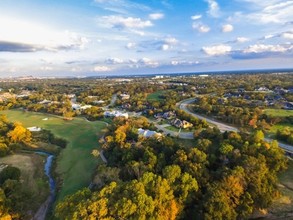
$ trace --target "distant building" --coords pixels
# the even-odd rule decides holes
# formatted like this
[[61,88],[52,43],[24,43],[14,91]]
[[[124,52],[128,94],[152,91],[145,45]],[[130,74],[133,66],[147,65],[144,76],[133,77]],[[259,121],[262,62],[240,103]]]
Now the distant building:
[[104,104],[106,102],[102,100],[97,100],[99,101],[93,101],[94,104]]
[[67,94],[64,96],[70,99],[75,98],[76,98],[76,95],[74,94]]
[[122,100],[126,100],[130,99],[130,95],[126,94],[121,94],[120,96]]
[[286,102],[284,105],[284,109],[289,110],[293,110],[293,102]]
[[50,104],[52,102],[49,100],[44,99],[44,100],[39,102],[39,104]]
[[75,110],[84,110],[92,107],[92,105],[85,105],[83,106],[79,104],[74,103],[73,105],[72,103],[72,109]]
[[261,91],[262,92],[267,91],[271,91],[266,87],[259,87],[259,88],[255,90],[257,91]]

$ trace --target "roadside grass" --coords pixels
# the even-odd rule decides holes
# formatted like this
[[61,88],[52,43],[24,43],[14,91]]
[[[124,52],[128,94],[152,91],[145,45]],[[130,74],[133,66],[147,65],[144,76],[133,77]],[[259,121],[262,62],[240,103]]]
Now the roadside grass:
[[275,134],[277,131],[277,130],[281,130],[285,128],[285,127],[289,127],[289,128],[293,129],[293,124],[287,123],[281,123],[277,124],[271,127],[270,132],[271,133]]
[[[26,112],[15,110],[1,111],[0,114],[5,114],[10,121],[20,121],[25,127],[36,126],[49,130],[58,137],[65,138],[68,142],[66,148],[62,150],[56,161],[56,172],[59,178],[63,179],[63,184],[58,194],[57,200],[61,200],[67,195],[71,194],[84,187],[87,187],[90,183],[92,174],[100,160],[91,155],[92,150],[99,147],[98,139],[102,136],[103,130],[106,126],[104,122],[97,121],[93,122],[89,122],[81,118],[75,118],[71,121],[66,121],[59,117],[47,114],[30,112]],[[42,119],[47,118],[47,121]]]
[[270,115],[274,117],[282,117],[293,116],[293,110],[277,109],[265,109],[264,112],[265,114]]
[[[165,128],[171,131],[179,132],[180,128],[178,128],[174,126],[170,125],[171,126],[165,127]],[[181,132],[191,132],[197,130],[194,128],[190,128],[192,129],[181,129]]]
[[19,168],[21,172],[21,176],[20,179],[23,185],[24,189],[29,190],[32,197],[30,207],[33,211],[39,208],[40,204],[44,202],[47,198],[49,194],[49,185],[46,177],[44,173],[44,165],[46,158],[43,156],[31,153],[17,153],[17,154],[6,156],[0,159],[0,164],[6,164],[15,167]]
[[174,141],[179,145],[182,147],[187,149],[190,148],[196,147],[196,141],[191,139],[182,139],[174,138]]
[[160,90],[160,91],[155,92],[148,95],[147,98],[148,101],[160,101],[165,100],[160,97],[161,96],[166,92],[164,90]]

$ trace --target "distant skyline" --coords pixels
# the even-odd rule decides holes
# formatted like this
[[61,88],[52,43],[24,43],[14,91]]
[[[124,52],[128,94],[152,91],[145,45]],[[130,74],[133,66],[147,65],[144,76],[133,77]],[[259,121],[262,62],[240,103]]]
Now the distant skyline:
[[233,0],[229,1],[219,0],[139,0],[135,1],[123,0],[60,0],[56,1],[48,0],[0,0],[0,77],[28,75],[37,76],[89,76],[111,74],[141,74],[212,71],[259,69],[293,68],[293,1],[275,0]]

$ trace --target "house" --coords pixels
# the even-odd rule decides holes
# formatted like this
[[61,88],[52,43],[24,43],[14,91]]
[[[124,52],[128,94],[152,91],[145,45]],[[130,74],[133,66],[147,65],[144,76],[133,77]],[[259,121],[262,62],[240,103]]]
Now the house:
[[72,103],[72,109],[75,110],[85,110],[92,107],[92,105],[87,105],[81,106],[83,105],[74,103],[73,105]]
[[130,95],[126,94],[121,94],[120,97],[122,100],[126,100],[130,99]]
[[102,100],[97,100],[99,101],[93,101],[94,104],[104,104],[106,102]]
[[132,107],[130,103],[126,103],[121,106],[123,110],[124,109],[130,109]]
[[153,137],[157,137],[157,138],[162,136],[162,134],[155,131],[147,130],[145,130],[141,128],[139,128],[138,131],[138,135],[141,136],[148,138]]
[[163,113],[162,117],[165,119],[172,119],[176,117],[176,113],[173,111],[170,111]]
[[74,104],[76,103],[72,104],[72,109],[75,110],[80,110],[81,106],[80,104]]
[[22,98],[27,97],[31,95],[31,92],[27,90],[21,90],[23,91],[19,94],[15,96],[18,98]]
[[260,88],[256,89],[256,91],[265,92],[266,90],[266,92],[271,90],[267,89],[269,88],[262,86],[264,87],[258,87]]
[[177,118],[172,121],[172,125],[173,125],[178,128],[184,128],[184,129],[188,128],[193,127],[193,124],[184,120],[181,120]]
[[71,99],[76,98],[76,95],[74,94],[68,94],[64,96],[68,98]]
[[6,92],[0,95],[0,100],[2,101],[6,101],[15,97],[15,95],[8,92]]
[[44,100],[39,102],[39,104],[50,104],[52,102],[49,100],[44,99]]
[[119,111],[105,111],[104,114],[105,117],[123,117],[128,118],[128,113],[123,113]]
[[93,106],[91,105],[85,105],[80,107],[81,110],[85,110],[91,108]]
[[284,105],[284,109],[289,110],[293,110],[293,102],[286,102]]
[[157,119],[163,118],[163,114],[165,113],[158,113],[153,116]]

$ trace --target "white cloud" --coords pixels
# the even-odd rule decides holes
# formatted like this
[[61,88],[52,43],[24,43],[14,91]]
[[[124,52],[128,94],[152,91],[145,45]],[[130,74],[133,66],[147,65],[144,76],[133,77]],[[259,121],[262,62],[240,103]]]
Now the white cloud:
[[244,43],[249,41],[249,39],[245,37],[238,37],[237,39],[236,37],[236,42],[240,43]]
[[264,36],[264,39],[270,39],[275,37],[275,35],[271,34]]
[[226,33],[229,32],[233,31],[234,28],[233,27],[231,24],[226,24],[222,26],[222,32]]
[[101,23],[100,24],[100,25],[104,25],[112,27],[121,29],[128,28],[138,28],[140,29],[153,26],[152,22],[148,20],[143,20],[140,18],[129,17],[125,17],[118,15],[112,15],[110,16],[104,16],[100,19],[99,19]]
[[149,11],[150,9],[149,7],[143,4],[137,3],[133,1],[125,0],[95,0],[95,4],[96,2],[98,7],[99,6],[105,10],[106,10],[122,14],[129,14],[128,11],[132,9],[133,10]]
[[287,43],[289,44],[278,44],[274,45],[268,44],[270,45],[260,44],[250,45],[250,46],[242,50],[238,50],[231,52],[231,54],[232,58],[239,59],[253,59],[257,58],[274,57],[278,56],[279,57],[292,57],[293,48],[293,44]]
[[218,3],[214,0],[205,0],[208,4],[209,8],[207,12],[210,16],[215,17],[219,17],[220,15],[220,9]]
[[283,38],[293,40],[293,32],[284,32],[286,33],[282,33],[282,35],[281,35]]
[[192,21],[193,20],[197,20],[201,18],[203,16],[201,15],[195,15],[191,16]]
[[136,47],[136,43],[130,42],[128,44],[127,42],[126,48],[129,49],[134,49]]
[[216,56],[228,54],[228,53],[231,52],[231,48],[232,50],[231,46],[226,45],[222,44],[221,45],[217,45],[208,47],[202,47],[202,51],[208,55],[211,56]]
[[53,70],[53,68],[49,66],[44,66],[39,68],[41,69],[39,70],[45,71],[49,71]]
[[166,51],[171,47],[167,44],[163,44],[161,47],[161,50]]
[[206,33],[210,31],[210,27],[206,25],[199,23],[193,23],[192,27],[198,31],[202,33]]
[[138,47],[140,52],[147,51],[160,50],[165,51],[171,49],[178,44],[178,40],[176,38],[172,37],[167,37],[162,39],[158,39],[143,41],[139,43]]
[[108,64],[122,64],[124,61],[122,59],[118,58],[108,58],[105,62]]
[[69,31],[63,31],[55,30],[49,27],[39,23],[21,19],[23,20],[0,15],[0,24],[1,30],[0,41],[11,42],[21,44],[35,45],[38,48],[42,50],[48,50],[52,51],[74,49],[84,49],[89,42],[89,39],[77,33]]
[[257,53],[274,52],[278,52],[282,53],[293,49],[293,46],[291,45],[287,46],[289,45],[272,45],[258,44],[254,44],[256,45],[252,45],[242,51],[245,53]]
[[198,61],[189,61],[183,60],[185,61],[172,60],[171,63],[171,65],[175,66],[180,65],[197,65],[201,63]]
[[283,1],[280,0],[276,1],[262,1],[265,3],[259,3],[259,10],[249,14],[246,17],[251,20],[255,21],[259,23],[266,23],[264,24],[271,23],[285,23],[290,22],[292,21],[293,1],[289,0],[287,1]]
[[164,40],[165,43],[170,45],[174,45],[178,43],[178,40],[175,38],[173,37],[169,37],[165,39]]
[[149,58],[145,58],[145,57],[137,61],[137,65],[138,64],[142,66],[151,67],[153,68],[158,66],[160,64],[156,61],[154,61]]
[[113,70],[112,69],[106,66],[95,66],[93,70],[93,71],[98,72],[105,72]]
[[150,14],[149,17],[151,20],[158,20],[164,18],[164,14],[162,13],[152,13],[154,14]]

